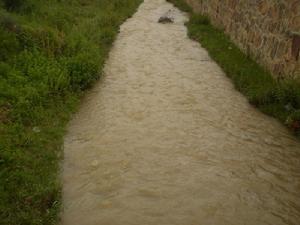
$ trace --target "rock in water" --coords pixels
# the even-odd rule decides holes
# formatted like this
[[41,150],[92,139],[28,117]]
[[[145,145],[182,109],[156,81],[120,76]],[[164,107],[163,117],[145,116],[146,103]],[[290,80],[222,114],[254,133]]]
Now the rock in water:
[[165,16],[161,16],[158,21],[160,23],[164,23],[162,24],[169,23],[173,23],[174,21],[175,20],[171,17]]
[[172,23],[174,22],[174,18],[171,16],[172,10],[168,10],[164,15],[159,18],[158,22],[161,23],[165,24],[166,23]]

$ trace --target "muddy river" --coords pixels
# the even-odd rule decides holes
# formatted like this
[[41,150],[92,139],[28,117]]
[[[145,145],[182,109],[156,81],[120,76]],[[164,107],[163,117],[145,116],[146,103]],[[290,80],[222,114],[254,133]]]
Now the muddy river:
[[[133,17],[123,24],[105,67],[104,76],[84,98],[79,111],[70,123],[68,133],[65,138],[65,156],[63,168],[63,193],[64,209],[62,217],[62,225],[300,225],[300,143],[278,122],[254,109],[241,94],[235,90],[231,82],[200,44],[188,39],[184,23],[188,17],[163,0],[145,0]],[[168,24],[157,23],[159,17],[169,11],[174,19],[174,23]]]

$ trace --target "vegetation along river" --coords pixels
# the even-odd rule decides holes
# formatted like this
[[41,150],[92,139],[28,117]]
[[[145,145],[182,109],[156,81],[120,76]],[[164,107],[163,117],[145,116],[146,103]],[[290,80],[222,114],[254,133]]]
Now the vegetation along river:
[[[145,0],[135,15],[124,23],[106,64],[103,78],[86,96],[79,111],[71,121],[65,141],[65,156],[63,168],[64,200],[63,225],[274,225],[300,225],[300,144],[279,122],[257,111],[247,101],[233,86],[231,82],[203,48],[197,43],[188,38],[184,22],[188,19],[185,15],[164,0]],[[157,23],[158,19],[168,11],[174,18],[174,23],[166,24]]]

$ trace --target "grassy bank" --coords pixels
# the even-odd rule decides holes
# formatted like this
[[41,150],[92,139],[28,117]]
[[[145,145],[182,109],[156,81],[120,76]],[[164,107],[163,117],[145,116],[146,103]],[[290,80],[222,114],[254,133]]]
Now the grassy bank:
[[200,42],[203,47],[206,48],[212,58],[220,65],[223,70],[232,80],[237,90],[243,93],[248,99],[250,103],[254,105],[263,112],[280,120],[292,130],[296,135],[300,136],[300,81],[288,79],[279,81],[274,79],[269,72],[265,70],[247,55],[242,52],[236,45],[232,43],[229,37],[221,30],[213,26],[210,22],[209,18],[205,16],[193,13],[192,9],[186,4],[184,0],[167,0],[183,11],[188,12],[190,16],[190,20],[186,25],[188,29],[188,34],[190,38]]
[[142,0],[0,0],[0,225],[43,225],[56,224],[58,213],[60,209],[61,187],[58,177],[59,161],[62,155],[61,146],[66,124],[75,108],[82,91],[89,87],[99,76],[109,50],[118,32],[119,25],[135,11]]

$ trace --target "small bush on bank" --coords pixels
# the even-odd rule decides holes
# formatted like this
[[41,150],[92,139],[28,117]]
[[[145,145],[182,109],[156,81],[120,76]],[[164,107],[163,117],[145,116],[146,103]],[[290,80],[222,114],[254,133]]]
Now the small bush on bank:
[[27,13],[32,11],[34,6],[33,1],[29,0],[2,0],[4,6],[6,10],[11,11],[15,11],[22,12],[20,11]]
[[15,35],[11,33],[9,33],[0,26],[0,41],[1,39],[0,46],[0,50],[1,48],[0,55],[0,59],[1,61],[5,61],[9,59],[9,57],[11,57],[18,52],[19,48],[19,44]]
[[2,0],[6,9],[9,10],[16,10],[21,8],[24,4],[25,3],[24,0]]

